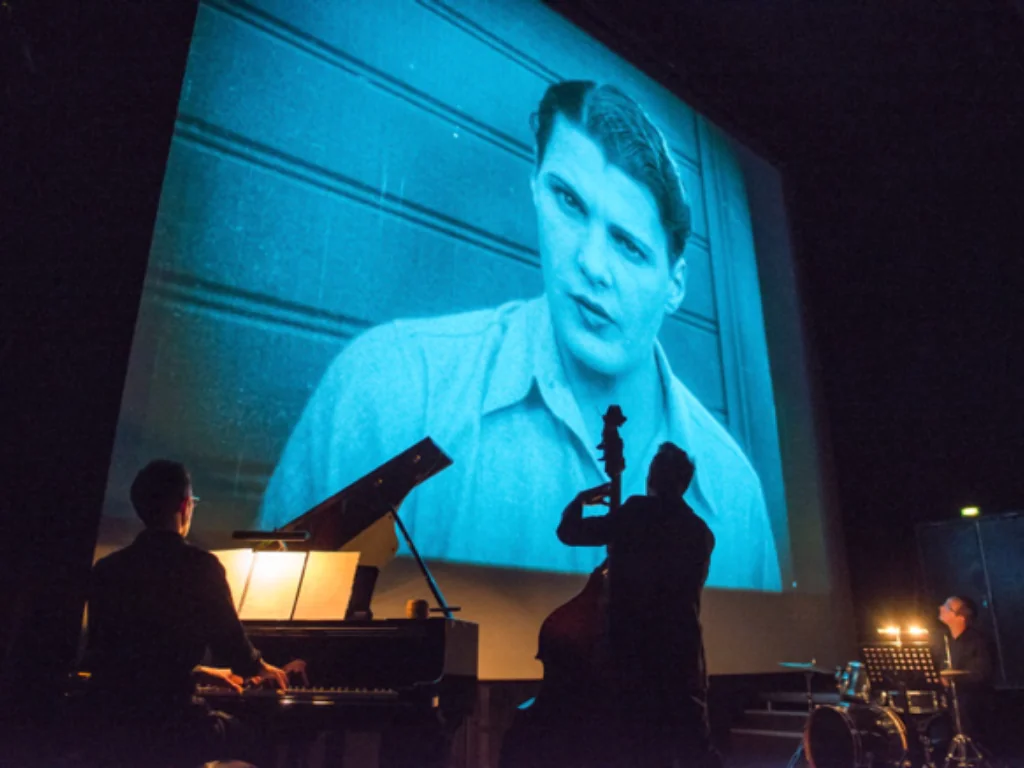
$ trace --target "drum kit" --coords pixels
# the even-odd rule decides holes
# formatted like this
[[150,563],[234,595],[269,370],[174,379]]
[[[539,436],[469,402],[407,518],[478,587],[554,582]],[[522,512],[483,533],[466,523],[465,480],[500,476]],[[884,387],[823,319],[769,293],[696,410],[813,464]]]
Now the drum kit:
[[[967,733],[963,731],[956,689],[956,678],[968,673],[958,670],[935,671],[929,653],[926,660],[933,673],[925,677],[931,682],[911,689],[900,683],[899,677],[878,673],[878,657],[874,658],[875,668],[871,669],[860,661],[851,661],[838,671],[822,667],[815,663],[783,662],[780,666],[805,673],[808,713],[801,744],[790,760],[788,768],[796,768],[802,757],[813,768],[989,768],[989,762]],[[834,676],[839,701],[834,703],[816,704],[811,689],[811,678],[816,674]],[[898,667],[900,672],[909,671],[906,665]]]

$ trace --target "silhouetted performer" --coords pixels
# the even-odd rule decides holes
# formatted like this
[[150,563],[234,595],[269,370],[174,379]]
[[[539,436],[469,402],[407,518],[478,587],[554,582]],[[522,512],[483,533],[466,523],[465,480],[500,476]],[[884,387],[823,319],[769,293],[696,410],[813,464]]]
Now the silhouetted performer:
[[990,714],[994,669],[989,639],[973,625],[978,614],[974,601],[962,596],[950,596],[939,608],[939,620],[949,629],[951,668],[971,673],[955,680],[964,731],[973,739],[986,741],[990,734],[985,726]]
[[[94,567],[88,608],[88,645],[83,665],[91,674],[87,698],[102,724],[104,764],[142,754],[154,760],[176,754],[197,764],[209,760],[248,757],[239,724],[224,714],[211,711],[202,700],[194,698],[197,682],[240,690],[244,678],[259,678],[277,687],[287,687],[286,672],[265,662],[249,641],[237,615],[223,567],[215,556],[186,542],[196,502],[187,469],[179,463],[158,459],[141,470],[131,486],[131,502],[146,528],[131,545],[98,561]],[[230,665],[230,670],[199,666],[208,648]]]
[[686,453],[672,443],[663,443],[649,467],[646,496],[632,496],[617,511],[602,516],[582,517],[583,503],[593,503],[602,489],[582,492],[565,510],[557,535],[568,546],[608,546],[608,626],[609,648],[619,687],[617,711],[621,729],[620,740],[632,764],[648,766],[716,764],[718,756],[712,751],[706,705],[707,683],[700,617],[701,597],[715,541],[706,523],[681,499],[694,475],[694,465]]

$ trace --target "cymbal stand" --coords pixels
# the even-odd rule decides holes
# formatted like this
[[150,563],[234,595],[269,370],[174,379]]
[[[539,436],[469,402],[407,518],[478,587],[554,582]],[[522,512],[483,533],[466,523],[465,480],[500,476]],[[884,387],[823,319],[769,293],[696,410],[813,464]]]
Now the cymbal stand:
[[[814,703],[812,691],[812,679],[813,671],[804,670],[806,699],[809,719],[814,709]],[[802,737],[800,743],[787,764],[786,768],[795,768],[804,756],[804,741]]]
[[[976,766],[990,768],[990,764],[983,754],[981,749],[968,734],[964,732],[956,679],[951,677],[949,681],[950,697],[952,705],[955,734],[948,748],[943,768],[970,768]],[[944,636],[947,668],[952,668],[952,663],[948,636]]]
[[955,733],[947,752],[943,768],[972,768],[978,766],[988,768],[990,764],[984,755],[981,749],[963,729],[961,712],[955,679],[950,679],[950,697],[952,701],[953,718]]

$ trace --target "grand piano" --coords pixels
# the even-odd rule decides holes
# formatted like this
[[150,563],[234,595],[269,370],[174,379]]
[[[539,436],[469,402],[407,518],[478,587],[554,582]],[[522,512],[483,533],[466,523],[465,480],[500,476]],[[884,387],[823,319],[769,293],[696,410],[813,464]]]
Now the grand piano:
[[274,532],[237,531],[236,540],[285,541],[289,550],[337,550],[389,515],[417,563],[436,603],[425,618],[373,619],[372,594],[379,568],[374,565],[358,565],[345,621],[243,621],[251,641],[272,663],[281,664],[292,658],[305,660],[309,685],[282,692],[252,687],[240,695],[209,689],[200,691],[215,707],[240,715],[283,745],[291,745],[289,764],[305,765],[310,742],[326,736],[348,747],[334,749],[331,765],[369,765],[366,745],[352,750],[353,732],[377,734],[379,765],[443,765],[445,746],[472,708],[477,677],[478,625],[455,618],[457,607],[449,606],[397,512],[401,503],[413,489],[453,463],[450,458],[428,437]]

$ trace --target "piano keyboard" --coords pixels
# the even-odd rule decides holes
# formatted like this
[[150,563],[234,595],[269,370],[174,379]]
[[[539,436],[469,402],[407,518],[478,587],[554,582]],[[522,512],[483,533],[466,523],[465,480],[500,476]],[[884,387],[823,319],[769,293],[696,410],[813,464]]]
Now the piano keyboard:
[[273,700],[284,706],[295,703],[325,704],[344,703],[350,702],[356,704],[397,701],[400,693],[394,689],[378,688],[315,687],[293,687],[284,691],[261,687],[247,688],[240,694],[224,688],[208,686],[200,686],[197,690],[198,696],[219,702],[233,700]]

